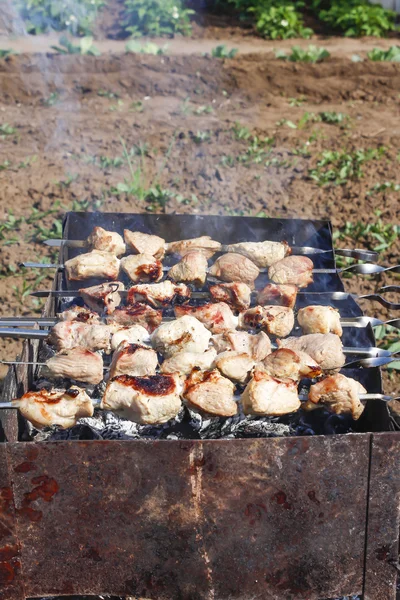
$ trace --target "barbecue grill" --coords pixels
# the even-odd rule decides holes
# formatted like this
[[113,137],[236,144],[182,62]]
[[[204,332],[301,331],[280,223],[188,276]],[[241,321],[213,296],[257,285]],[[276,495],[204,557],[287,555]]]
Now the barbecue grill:
[[[18,600],[40,596],[102,593],[169,600],[320,599],[361,593],[366,600],[394,599],[397,573],[400,487],[400,433],[393,431],[386,403],[371,400],[358,422],[316,411],[307,418],[271,420],[265,438],[253,421],[245,431],[245,439],[234,435],[235,424],[225,429],[217,422],[199,425],[195,434],[181,421],[174,430],[136,430],[135,439],[103,439],[90,424],[78,425],[67,439],[54,435],[37,442],[15,410],[0,410],[3,440],[0,450],[0,491],[1,497],[0,600]],[[68,212],[62,226],[65,240],[84,240],[95,225],[122,233],[124,228],[157,234],[169,241],[206,234],[224,244],[268,239],[327,250],[312,258],[317,269],[335,269],[331,224],[319,221],[180,215],[141,215]],[[319,274],[299,300],[298,307],[313,303],[338,307],[343,318],[363,315],[354,298],[346,294],[337,273]],[[32,366],[17,365],[9,371],[5,384],[4,402],[24,394],[37,374]],[[345,373],[359,380],[370,393],[382,393],[379,368],[349,369]],[[361,348],[376,346],[372,327],[345,330],[343,345]],[[26,340],[20,360],[39,361],[44,351],[40,340]],[[52,318],[72,300],[67,297],[49,296],[43,315]],[[62,270],[55,275],[53,289],[71,292],[82,287],[80,283],[67,281]],[[61,246],[60,264],[85,250]]]

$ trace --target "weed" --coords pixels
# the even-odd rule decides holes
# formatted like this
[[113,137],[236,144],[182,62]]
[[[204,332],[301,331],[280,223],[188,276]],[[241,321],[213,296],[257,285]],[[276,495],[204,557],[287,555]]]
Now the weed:
[[398,239],[400,235],[400,226],[389,223],[385,224],[380,217],[382,213],[378,210],[374,212],[377,219],[374,223],[366,223],[361,221],[353,222],[346,222],[345,226],[335,232],[334,239],[350,239],[355,242],[362,240],[367,246],[378,252],[382,252],[388,250]]
[[64,54],[78,54],[85,55],[98,56],[102,53],[93,45],[93,39],[91,36],[87,36],[80,39],[78,45],[75,45],[71,42],[65,36],[61,36],[59,40],[60,46],[51,46],[52,49],[59,53]]
[[10,168],[12,163],[7,159],[2,162],[4,163],[0,163],[0,171],[9,169]]
[[238,49],[237,48],[233,48],[229,51],[226,45],[218,45],[218,46],[212,49],[211,54],[212,57],[226,59],[230,59],[234,58],[237,54],[238,53]]
[[194,110],[194,114],[200,116],[205,114],[209,114],[213,113],[213,109],[211,105],[203,105]]
[[259,164],[263,162],[267,157],[270,151],[270,147],[274,142],[274,138],[260,138],[257,136],[253,136],[250,141],[250,143],[244,154],[239,155],[238,161],[244,164]]
[[276,124],[278,127],[286,125],[287,126],[292,129],[297,129],[297,125],[291,121],[284,118],[276,122]]
[[289,54],[282,50],[278,50],[275,54],[276,58],[283,60],[287,60],[293,62],[297,62],[316,63],[321,62],[326,59],[330,57],[330,53],[324,48],[318,47],[314,45],[310,45],[307,49],[300,48],[299,46],[295,46],[291,48],[291,53]]
[[339,185],[346,184],[348,179],[355,180],[359,179],[363,176],[362,165],[366,162],[375,159],[380,159],[385,152],[385,148],[380,147],[376,149],[369,149],[365,150],[361,149],[349,152],[343,151],[323,151],[321,160],[317,163],[317,167],[309,171],[310,177],[320,185],[332,184]]
[[97,95],[101,97],[105,97],[110,99],[114,99],[119,98],[119,94],[108,90],[100,89],[99,89],[97,93]]
[[38,160],[38,156],[36,155],[32,155],[31,157],[27,157],[26,159],[22,161],[18,164],[18,168],[27,168],[37,161]]
[[[393,353],[400,353],[400,343],[397,329],[389,325],[382,325],[374,328],[374,333],[378,346],[387,350]],[[387,370],[393,370],[400,371],[400,360],[396,360],[386,366]]]
[[125,51],[128,53],[136,53],[156,55],[165,55],[167,51],[168,45],[164,45],[163,47],[157,45],[157,44],[149,42],[145,44],[141,44],[135,40],[129,40],[125,47]]
[[49,97],[45,98],[42,100],[42,104],[49,107],[53,106],[58,103],[60,98],[60,94],[57,92],[52,92]]
[[198,131],[194,134],[192,134],[192,138],[195,143],[198,144],[209,141],[211,138],[210,132],[206,131]]
[[307,98],[304,96],[300,96],[297,98],[289,98],[289,105],[292,107],[299,107],[303,105],[303,103],[307,101]]
[[8,124],[9,123],[3,123],[5,124],[0,124],[0,137],[4,139],[7,136],[15,135],[17,132],[17,130],[13,127]]
[[51,227],[47,228],[40,224],[41,223],[37,224],[35,230],[33,238],[34,241],[42,241],[48,239],[57,239],[62,238],[63,233],[62,228],[62,220],[58,219],[52,223]]
[[234,136],[235,140],[247,140],[251,137],[251,133],[249,129],[247,127],[243,126],[238,122],[236,122],[233,127],[232,129]]
[[396,192],[400,191],[400,184],[399,184],[392,182],[386,182],[382,183],[378,183],[374,185],[372,189],[367,192],[368,196],[373,194],[374,193],[379,193],[388,191],[392,191]]
[[126,31],[130,33],[133,37],[139,37],[145,35],[154,37],[159,36],[172,36],[177,33],[187,34],[191,33],[190,16],[194,11],[184,7],[182,0],[125,0],[125,18],[123,24]]
[[387,50],[376,48],[372,49],[371,51],[367,53],[368,58],[372,61],[396,62],[400,62],[400,46],[392,46]]
[[135,112],[143,112],[144,108],[143,102],[139,101],[134,101],[136,102],[132,102],[129,109]]
[[235,166],[235,159],[233,156],[229,155],[223,155],[221,159],[220,164],[225,167],[229,167],[231,168]]
[[5,234],[10,231],[14,231],[19,229],[19,227],[24,219],[15,217],[10,209],[7,214],[7,218],[0,222],[0,240],[5,239]]
[[322,112],[319,112],[318,115],[321,121],[328,124],[343,124],[347,119],[348,121],[348,116],[343,113],[337,112],[333,112],[326,111]]
[[124,104],[123,100],[119,99],[118,99],[116,104],[114,104],[109,107],[109,111],[112,112],[118,111],[121,110]]
[[67,173],[67,178],[55,183],[61,188],[69,188],[71,184],[75,182],[78,178],[80,174],[75,174]]

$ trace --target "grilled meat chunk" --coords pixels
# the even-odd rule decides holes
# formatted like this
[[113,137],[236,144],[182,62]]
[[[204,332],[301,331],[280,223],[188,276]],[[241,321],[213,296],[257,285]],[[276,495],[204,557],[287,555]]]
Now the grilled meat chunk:
[[34,392],[28,392],[19,399],[13,400],[13,405],[20,409],[22,415],[34,425],[37,429],[41,429],[55,425],[65,429],[69,428],[75,425],[80,418],[89,417],[93,416],[93,405],[91,400],[84,390],[73,385],[69,390],[65,391],[54,390],[48,391],[44,389]]
[[218,303],[207,304],[200,306],[175,306],[174,310],[176,317],[181,317],[185,315],[189,315],[196,318],[208,328],[211,332],[216,334],[221,333],[224,331],[234,329],[237,324],[237,319],[233,314],[231,310],[227,304],[222,302]]
[[237,414],[237,405],[234,397],[235,387],[231,381],[220,374],[218,370],[207,371],[203,372],[195,368],[185,383],[183,396],[190,406],[208,414],[216,416],[227,417]]
[[309,355],[304,352],[298,351],[296,352],[287,348],[280,348],[267,356],[262,362],[265,372],[272,377],[280,379],[291,379],[295,381],[299,381],[303,378],[314,378],[320,376],[322,372],[321,367]]
[[192,283],[198,287],[202,287],[205,283],[207,275],[207,259],[201,251],[194,251],[194,250],[186,253],[179,262],[172,266],[168,273],[169,278],[176,282],[181,282]]
[[135,253],[140,254],[148,254],[160,260],[164,257],[165,251],[165,240],[158,236],[139,232],[133,232],[126,229],[124,231],[124,239],[129,249]]
[[181,375],[188,375],[196,366],[202,370],[207,370],[211,368],[217,355],[215,348],[211,348],[204,353],[194,352],[188,352],[184,350],[175,354],[163,362],[161,366],[161,373],[178,373]]
[[65,262],[65,267],[68,279],[72,281],[77,281],[92,278],[100,278],[116,280],[119,274],[120,260],[114,255],[110,253],[98,250],[94,250],[88,253],[81,254]]
[[91,324],[100,324],[100,318],[98,314],[93,312],[87,308],[75,305],[60,313],[56,313],[58,318],[63,321],[76,321]]
[[244,384],[248,379],[249,374],[255,364],[254,360],[245,352],[227,351],[218,355],[215,361],[216,366],[223,375],[232,381]]
[[252,290],[254,287],[254,283],[260,272],[257,266],[250,260],[241,254],[231,253],[221,255],[209,269],[209,275],[216,277],[224,281],[231,282],[241,282],[247,284]]
[[299,324],[302,329],[304,334],[320,333],[324,334],[329,333],[333,333],[342,337],[342,328],[340,320],[340,314],[338,310],[330,306],[311,305],[301,309],[298,312],[297,319]]
[[130,255],[121,259],[121,267],[122,269],[134,283],[140,282],[157,282],[161,280],[163,276],[163,272],[162,263],[152,255],[143,253],[143,254]]
[[291,250],[287,242],[262,241],[264,242],[242,242],[228,245],[223,247],[225,252],[231,252],[241,254],[249,259],[260,268],[268,267],[291,253]]
[[209,291],[213,300],[217,302],[224,302],[234,309],[239,311],[243,311],[250,307],[251,297],[251,289],[246,283],[238,282],[234,282],[232,283],[226,283],[210,286]]
[[137,324],[138,325],[126,326],[118,327],[111,339],[111,349],[115,351],[122,342],[127,342],[131,344],[137,344],[142,345],[150,341],[149,333],[146,328],[142,326]]
[[46,362],[46,366],[53,377],[70,378],[84,383],[96,385],[100,383],[103,379],[103,361],[101,355],[85,348],[75,347],[75,348],[63,350],[55,355]]
[[146,424],[162,424],[175,417],[181,409],[180,393],[182,388],[178,374],[169,374],[165,375],[154,375],[142,377],[138,377],[127,375],[120,375],[112,379],[107,385],[101,404],[102,409],[115,411],[122,416],[137,423]]
[[298,290],[297,286],[291,284],[283,285],[270,283],[257,293],[257,303],[262,306],[274,304],[282,306],[286,306],[293,309],[296,303]]
[[92,325],[75,321],[60,321],[52,328],[48,339],[50,343],[54,345],[57,351],[66,350],[78,347],[93,351],[99,350],[110,351],[110,347],[111,329],[107,326],[102,324]]
[[162,307],[174,303],[183,303],[189,300],[191,295],[191,291],[185,283],[175,284],[168,280],[162,281],[164,282],[153,284],[140,284],[133,286],[129,289],[127,301],[128,303],[143,302],[155,307]]
[[339,369],[345,364],[345,356],[342,351],[343,346],[340,337],[333,333],[323,334],[317,333],[315,334],[310,334],[298,337],[290,337],[284,340],[278,340],[279,347],[307,353],[310,357],[314,359],[321,368],[325,371],[329,371]]
[[98,285],[80,289],[79,292],[85,303],[91,309],[100,313],[104,313],[111,314],[121,302],[121,296],[119,292],[124,291],[124,284],[116,280],[115,282],[105,283]]
[[135,376],[155,375],[158,362],[157,353],[151,348],[135,344],[131,344],[127,342],[122,342],[118,348],[114,353],[110,368],[110,378],[125,374]]
[[271,281],[278,284],[291,284],[296,285],[300,288],[306,287],[313,282],[313,270],[314,266],[312,261],[308,257],[302,256],[288,256],[270,266],[268,270],[268,276]]
[[268,337],[264,332],[259,332],[256,336],[243,331],[226,331],[221,334],[213,335],[211,341],[213,345],[217,350],[218,354],[230,350],[247,354],[254,359],[255,362],[262,361],[267,355],[271,353],[271,343]]
[[360,417],[364,409],[364,407],[360,400],[359,395],[368,392],[358,381],[338,373],[327,377],[323,380],[311,386],[309,393],[309,402],[316,404],[322,404],[331,411],[337,414],[351,414],[355,421]]
[[244,329],[261,329],[274,336],[285,337],[290,334],[294,326],[294,310],[288,307],[271,305],[272,306],[257,306],[240,313],[239,318],[239,328]]
[[201,251],[207,259],[211,258],[215,253],[220,251],[221,247],[221,243],[212,240],[210,236],[201,236],[201,237],[171,242],[166,245],[166,250],[167,254],[176,254],[183,257],[185,254],[193,250]]
[[166,358],[168,358],[182,351],[188,352],[201,353],[207,351],[211,334],[198,319],[191,316],[184,316],[173,321],[164,323],[154,331],[151,337],[152,346]]
[[288,414],[297,411],[301,404],[298,395],[296,382],[290,380],[282,381],[270,376],[265,372],[257,369],[241,397],[243,408],[245,414],[263,416],[278,416]]
[[154,331],[162,322],[162,310],[156,310],[146,304],[136,303],[125,307],[118,307],[112,314],[107,317],[107,323],[113,325],[117,324],[122,326],[141,325],[150,332]]
[[126,251],[126,247],[123,239],[121,235],[115,232],[107,231],[100,227],[94,227],[93,231],[87,239],[88,245],[93,249],[110,253],[118,257],[124,255]]

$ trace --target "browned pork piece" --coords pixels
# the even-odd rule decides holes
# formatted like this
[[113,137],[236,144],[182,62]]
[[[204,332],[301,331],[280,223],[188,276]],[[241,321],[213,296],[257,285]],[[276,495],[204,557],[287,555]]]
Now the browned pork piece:
[[250,372],[253,368],[255,364],[254,360],[247,353],[231,351],[227,351],[218,355],[215,361],[215,365],[224,376],[233,381],[239,383],[245,383],[247,380]]
[[154,375],[142,377],[138,377],[127,375],[120,375],[114,378],[108,383],[100,407],[106,410],[111,410],[132,421],[143,424],[162,424],[175,417],[181,409],[181,402],[180,395],[182,386],[181,386],[178,374],[169,374],[165,375]]
[[44,389],[36,392],[28,392],[19,399],[13,400],[13,405],[19,409],[22,415],[34,425],[37,429],[41,429],[55,425],[65,429],[69,428],[75,425],[80,418],[89,417],[93,415],[93,405],[91,400],[84,390],[73,385],[69,390],[65,391],[53,390],[48,391]]
[[205,325],[205,327],[215,334],[221,333],[224,331],[234,329],[237,324],[237,317],[235,317],[227,304],[222,302],[220,303],[213,303],[195,307],[186,305],[182,306],[175,306],[174,310],[176,317],[181,317],[185,315],[189,315],[196,318]]
[[211,368],[217,355],[215,348],[211,348],[204,353],[182,351],[175,354],[163,362],[161,366],[161,372],[166,373],[178,373],[182,375],[188,375],[196,366],[202,370],[207,370]]
[[262,361],[267,355],[271,353],[271,343],[268,337],[264,332],[259,332],[256,336],[243,331],[225,331],[224,333],[211,336],[211,342],[216,349],[218,354],[230,350],[247,354],[254,359],[255,362]]
[[254,283],[260,272],[257,266],[250,260],[244,256],[234,253],[222,254],[209,269],[209,275],[216,277],[224,281],[231,282],[239,282],[246,283],[252,290],[254,287]]
[[73,379],[85,383],[97,385],[103,380],[103,361],[101,355],[85,348],[75,347],[75,348],[63,350],[48,360],[47,359],[46,365],[52,376]]
[[161,280],[163,276],[163,272],[162,263],[152,255],[143,253],[143,254],[130,255],[121,259],[121,267],[122,269],[134,283],[141,282],[157,282]]
[[194,251],[194,250],[186,253],[179,262],[172,266],[168,273],[169,278],[176,282],[181,282],[192,283],[196,286],[200,287],[204,285],[207,277],[207,259],[201,251]]
[[137,344],[142,345],[150,341],[149,333],[146,328],[139,324],[135,325],[127,326],[119,326],[115,324],[116,330],[113,334],[111,340],[111,349],[115,351],[122,342],[127,342],[133,344]]
[[170,357],[181,351],[199,353],[205,352],[208,348],[211,334],[197,318],[190,316],[184,316],[173,321],[164,323],[155,330],[151,337],[152,346],[166,358]]
[[257,306],[249,309],[239,314],[239,328],[244,329],[262,329],[268,333],[276,336],[285,337],[290,334],[294,326],[294,310],[288,307],[271,305],[272,306]]
[[232,283],[226,283],[210,286],[209,291],[213,300],[219,302],[224,302],[234,309],[239,311],[243,311],[250,307],[251,297],[251,289],[247,284],[239,282],[234,282]]
[[125,374],[135,376],[155,375],[158,362],[157,353],[151,348],[144,346],[122,342],[118,348],[114,353],[110,368],[110,378]]
[[297,286],[290,284],[286,285],[282,285],[270,283],[266,285],[263,289],[258,292],[257,297],[257,304],[262,305],[260,306],[275,304],[292,308],[295,307],[298,290]]
[[268,276],[271,281],[278,284],[291,284],[296,285],[300,288],[306,287],[313,282],[313,270],[314,266],[312,261],[308,257],[302,256],[288,256],[270,266],[268,270]]
[[114,254],[98,250],[94,250],[88,253],[81,254],[65,262],[65,267],[68,279],[72,281],[74,280],[78,281],[90,278],[102,278],[116,280],[119,274],[120,265],[120,261]]
[[340,369],[345,363],[345,356],[342,350],[343,346],[340,337],[333,333],[323,334],[318,333],[314,334],[310,334],[298,337],[290,337],[284,340],[278,340],[278,345],[283,348],[287,348],[297,352],[304,352],[314,359],[321,368],[325,371]]
[[310,387],[308,404],[312,403],[316,405],[321,404],[331,411],[337,414],[351,414],[353,418],[357,420],[362,414],[364,407],[360,400],[359,395],[368,392],[358,381],[340,374],[336,374],[326,378]]
[[93,312],[87,308],[75,305],[60,313],[56,313],[58,318],[63,321],[77,321],[86,323],[91,324],[100,323],[100,318],[98,314]]
[[228,245],[223,247],[225,252],[231,252],[241,254],[249,259],[260,268],[268,267],[291,253],[291,250],[287,242],[262,241],[264,242],[242,242]]
[[228,379],[222,376],[218,370],[207,371],[203,372],[198,369],[194,369],[185,383],[183,396],[190,406],[208,414],[216,416],[227,417],[237,414],[237,404],[234,397],[235,385]]
[[124,239],[129,249],[135,253],[140,254],[149,254],[160,260],[164,257],[165,251],[165,240],[159,236],[138,232],[133,232],[126,229],[124,231]]
[[168,280],[162,282],[154,284],[139,284],[131,287],[128,292],[127,302],[129,304],[137,302],[144,302],[155,307],[162,307],[174,303],[183,303],[189,300],[191,295],[191,291],[185,283],[175,284]]
[[58,351],[70,349],[78,347],[93,351],[99,350],[110,351],[110,341],[112,332],[110,328],[104,324],[92,325],[75,321],[60,321],[52,328],[48,339],[51,344],[53,344]]
[[123,239],[121,235],[115,232],[107,231],[100,227],[95,227],[87,240],[88,244],[92,249],[107,252],[117,256],[122,256],[126,251],[126,247]]
[[244,413],[246,414],[262,416],[278,416],[291,413],[297,411],[301,404],[298,395],[296,382],[291,380],[282,381],[271,376],[261,370],[256,370],[241,397]]
[[111,314],[121,302],[121,297],[120,292],[125,290],[123,283],[116,281],[115,282],[105,283],[98,285],[80,289],[79,292],[85,303],[91,309],[100,313],[104,313]]
[[267,356],[262,362],[265,372],[271,376],[280,379],[292,379],[299,382],[302,378],[314,378],[320,376],[322,372],[321,367],[309,355],[304,352],[298,351],[296,352],[287,348],[280,348]]
[[342,337],[342,328],[340,320],[340,314],[338,310],[330,306],[314,305],[303,308],[298,311],[297,319],[299,324],[302,329],[304,334],[320,333],[324,334],[329,333],[333,333]]
[[166,244],[166,250],[167,254],[177,254],[183,257],[187,253],[193,250],[201,250],[207,259],[211,258],[215,253],[220,251],[221,247],[221,243],[212,240],[210,236],[201,236],[201,237],[177,241]]
[[107,323],[111,325],[131,326],[136,324],[141,325],[150,332],[154,331],[162,322],[162,310],[156,310],[146,304],[136,303],[129,306],[123,307],[118,307],[112,314],[107,317]]

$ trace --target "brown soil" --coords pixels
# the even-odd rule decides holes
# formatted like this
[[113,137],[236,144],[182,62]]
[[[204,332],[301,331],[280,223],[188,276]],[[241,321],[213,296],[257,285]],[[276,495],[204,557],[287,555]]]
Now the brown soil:
[[[145,190],[157,184],[182,196],[169,199],[164,208],[166,212],[255,215],[262,212],[269,216],[329,218],[336,229],[349,222],[375,223],[378,208],[384,223],[399,223],[399,192],[393,191],[367,194],[376,183],[398,182],[400,66],[395,64],[354,63],[348,58],[335,57],[318,66],[280,62],[270,54],[253,53],[227,61],[192,55],[164,56],[105,55],[98,58],[41,54],[12,56],[0,62],[0,124],[9,123],[17,132],[0,137],[0,180],[0,220],[7,219],[8,210],[23,220],[6,233],[1,243],[0,315],[31,314],[40,307],[29,296],[30,289],[49,288],[48,272],[12,272],[21,260],[43,259],[50,254],[38,240],[39,227],[48,228],[67,210],[80,207],[132,212],[144,211],[151,206],[133,195],[113,193],[112,188],[130,177],[128,166],[97,166],[90,157],[121,157],[123,139],[127,148],[145,146],[143,158],[133,157],[133,167]],[[386,155],[363,166],[364,176],[340,186],[319,187],[308,175],[324,150],[364,149],[386,147]],[[260,138],[274,137],[271,149],[260,163],[242,160],[251,142],[235,137],[231,128],[238,122]],[[298,123],[305,112],[314,113],[321,111],[339,111],[349,116],[347,127],[310,121],[299,128],[291,128],[281,120]],[[394,275],[371,279],[356,277],[346,280],[347,289],[358,293],[374,290],[387,283],[397,283]],[[1,341],[0,358],[12,358],[18,352],[18,342]],[[381,264],[397,263],[399,254],[398,239],[381,257]],[[363,301],[366,313],[387,318],[392,315],[375,303]],[[351,246],[378,242],[371,240],[342,240],[337,244]],[[397,380],[386,377],[385,392],[396,392]],[[291,98],[306,97],[301,106],[292,106]],[[34,210],[53,213],[35,220]],[[196,132],[207,132],[202,142],[195,143]]]

